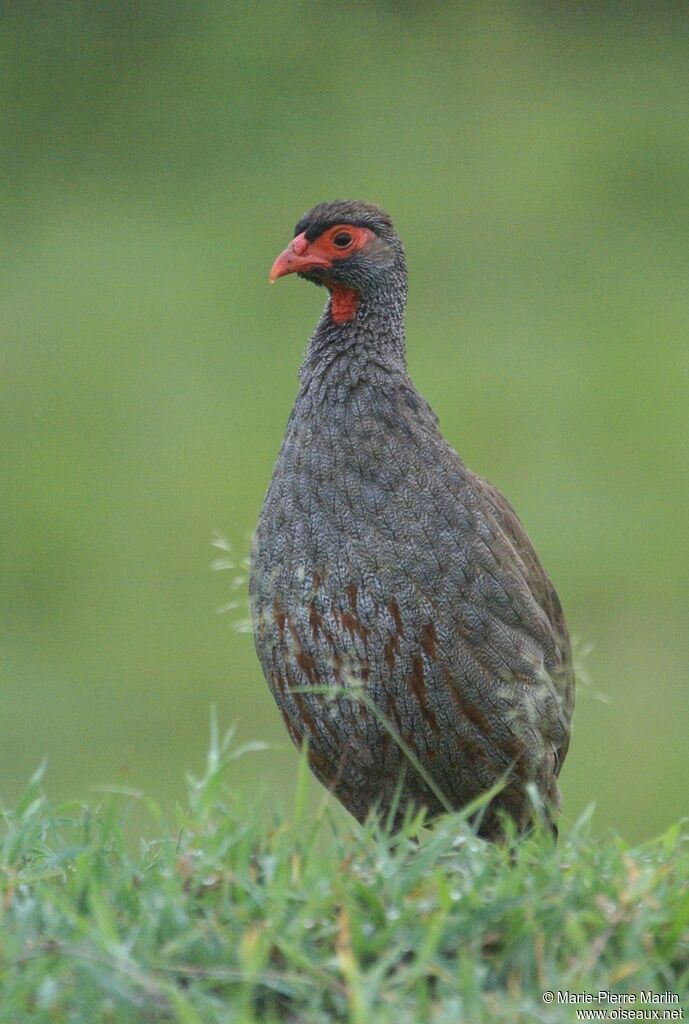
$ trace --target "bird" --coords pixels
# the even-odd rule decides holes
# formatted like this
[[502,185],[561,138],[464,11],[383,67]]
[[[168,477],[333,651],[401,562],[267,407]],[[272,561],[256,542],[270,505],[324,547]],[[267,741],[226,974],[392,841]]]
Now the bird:
[[295,226],[293,239],[272,265],[270,281],[293,274],[328,290],[327,302],[300,364],[298,390],[251,545],[249,590],[255,647],[264,674],[293,742],[306,750],[311,771],[360,823],[375,812],[399,830],[406,816],[423,808],[428,821],[447,812],[475,807],[475,833],[488,840],[503,841],[510,818],[519,834],[530,830],[539,814],[555,833],[561,799],[558,778],[569,745],[575,685],[568,631],[560,601],[517,514],[498,489],[470,471],[441,433],[437,416],[409,378],[406,362],[405,321],[407,274],[404,249],[389,216],[373,203],[337,199],[314,206]]

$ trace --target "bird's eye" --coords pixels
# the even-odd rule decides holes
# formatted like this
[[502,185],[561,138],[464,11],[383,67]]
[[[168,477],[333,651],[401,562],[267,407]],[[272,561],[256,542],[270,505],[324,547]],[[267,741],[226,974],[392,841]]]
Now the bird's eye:
[[336,247],[343,249],[348,247],[352,242],[352,235],[347,232],[339,232],[333,237],[333,242]]

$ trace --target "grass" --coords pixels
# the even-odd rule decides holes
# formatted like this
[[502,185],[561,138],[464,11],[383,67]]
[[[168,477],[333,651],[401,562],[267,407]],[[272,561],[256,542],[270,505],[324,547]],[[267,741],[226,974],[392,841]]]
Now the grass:
[[[467,1024],[574,1021],[576,1007],[543,1002],[543,991],[676,992],[682,1007],[689,996],[689,838],[678,823],[656,840],[631,850],[619,837],[594,838],[585,817],[555,847],[539,831],[519,843],[495,848],[477,839],[463,817],[449,814],[428,830],[417,817],[394,838],[374,819],[362,827],[338,817],[328,799],[315,798],[303,766],[291,816],[272,816],[234,795],[231,786],[232,763],[242,752],[213,728],[205,773],[188,781],[188,808],[178,810],[174,829],[165,823],[159,809],[139,793],[112,790],[94,808],[74,804],[51,807],[42,790],[42,771],[35,774],[18,806],[4,813],[0,846],[0,1016],[1,1024],[171,1022],[194,1024],[255,1021]],[[150,816],[149,829],[162,837],[131,846],[126,818],[139,805]]]

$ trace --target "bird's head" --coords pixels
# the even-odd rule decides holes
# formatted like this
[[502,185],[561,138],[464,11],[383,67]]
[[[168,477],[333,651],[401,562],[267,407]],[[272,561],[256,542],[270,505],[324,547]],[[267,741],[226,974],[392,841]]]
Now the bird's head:
[[342,323],[354,318],[361,301],[393,287],[405,289],[406,273],[402,243],[396,234],[389,216],[375,205],[349,200],[320,203],[311,209],[297,224],[292,242],[275,260],[269,278],[271,282],[292,272],[318,285],[325,285],[332,294],[331,313],[335,322]]

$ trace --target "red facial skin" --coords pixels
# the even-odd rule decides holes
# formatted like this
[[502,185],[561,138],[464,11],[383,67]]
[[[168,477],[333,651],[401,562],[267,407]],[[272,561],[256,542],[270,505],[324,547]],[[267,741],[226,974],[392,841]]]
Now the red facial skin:
[[[367,228],[344,224],[340,224],[329,228],[310,243],[303,233],[295,237],[290,244],[276,260],[270,272],[269,281],[273,282],[278,278],[294,272],[307,272],[316,268],[332,268],[338,259],[343,259],[360,250],[375,237],[374,232]],[[341,324],[351,320],[357,312],[359,296],[356,290],[330,282],[326,279],[324,283],[331,291],[331,315],[334,322]],[[350,241],[345,244],[335,245],[335,239],[344,242],[347,235]]]

